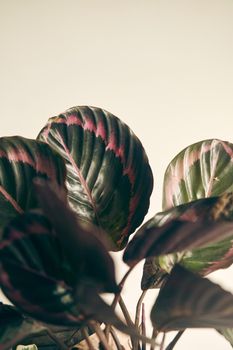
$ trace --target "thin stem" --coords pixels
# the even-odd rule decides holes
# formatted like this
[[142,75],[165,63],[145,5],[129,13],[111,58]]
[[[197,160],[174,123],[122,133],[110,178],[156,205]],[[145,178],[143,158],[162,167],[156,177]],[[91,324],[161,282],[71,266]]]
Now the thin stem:
[[165,341],[166,337],[166,333],[164,331],[162,339],[160,346],[160,350],[164,350]]
[[[139,327],[140,319],[141,308],[143,300],[146,294],[146,291],[143,291],[137,303],[136,309],[135,320],[135,326],[138,331],[140,331]],[[135,340],[135,347],[138,348],[139,346],[139,340]]]
[[135,266],[136,265],[134,265],[130,267],[127,271],[118,285],[120,289],[120,292],[116,294],[115,295],[114,299],[111,306],[114,310],[119,300],[121,293],[121,292],[128,277],[131,272]]
[[[121,296],[121,290],[122,290],[127,278],[133,269],[135,265],[134,265],[130,267],[125,274],[118,285],[120,289],[120,292],[116,294],[111,305],[112,309],[115,310],[117,303],[118,303]],[[108,324],[107,324],[104,331],[107,339],[109,338],[110,329],[110,325]]]
[[46,329],[46,331],[49,337],[58,345],[59,349],[63,350],[67,350],[67,348],[63,342],[61,341],[60,340],[50,329]]
[[118,338],[117,334],[114,329],[114,327],[113,329],[112,326],[110,331],[112,336],[117,348],[117,350],[122,350],[122,346]]
[[122,289],[129,275],[136,265],[135,263],[134,265],[130,266],[130,267],[125,274],[119,284],[119,287]]
[[[142,334],[144,336],[146,336],[146,325],[145,310],[145,305],[146,304],[142,303],[142,322],[141,320]],[[143,341],[142,342],[141,350],[146,350],[146,343],[147,342]]]
[[[153,328],[152,335],[152,339],[154,339],[154,341],[155,341],[157,337],[159,332],[158,332],[156,328]],[[155,350],[155,344],[156,346],[155,342],[152,346],[151,344],[150,350]]]
[[90,337],[88,333],[86,328],[83,328],[81,331],[84,339],[85,339],[86,342],[89,349],[90,350],[95,350],[95,349],[90,339]]
[[169,344],[166,348],[165,350],[172,350],[180,338],[184,332],[184,330],[180,331],[179,331],[174,338]]
[[[133,326],[134,326],[133,322],[131,318],[127,308],[121,296],[119,298],[119,304],[121,308],[123,314],[125,318],[127,324],[132,327]],[[137,341],[136,342],[132,336],[130,337],[131,339],[132,347],[137,349],[135,346]]]
[[136,309],[135,324],[136,328],[140,327],[139,326],[140,319],[140,315],[142,304],[143,301],[147,291],[145,291],[147,290],[143,291],[138,301]]
[[106,336],[105,335],[105,334],[100,327],[100,325],[95,321],[89,321],[90,325],[94,330],[105,350],[111,350],[110,344],[109,346]]
[[125,318],[127,324],[130,326],[134,325],[134,324],[131,318],[128,310],[121,296],[119,298],[119,304],[123,314]]

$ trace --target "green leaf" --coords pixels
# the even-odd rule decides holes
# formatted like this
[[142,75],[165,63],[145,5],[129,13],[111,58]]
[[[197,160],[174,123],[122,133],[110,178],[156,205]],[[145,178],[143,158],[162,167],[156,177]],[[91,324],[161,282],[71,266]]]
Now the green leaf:
[[233,192],[233,164],[232,160],[233,156],[233,144],[228,142],[215,139],[209,139],[190,145],[183,150],[171,161],[166,170],[164,178],[163,201],[163,209],[166,210],[172,207],[198,199],[213,196],[218,196],[228,192]]
[[56,117],[49,119],[48,123],[39,134],[38,138],[46,142],[58,152],[66,162],[67,172],[67,184],[69,200],[71,205],[80,217],[101,227],[107,232],[114,244],[114,250],[122,249],[126,245],[129,236],[141,223],[149,207],[149,198],[152,190],[153,182],[152,174],[147,157],[141,143],[129,127],[112,114],[102,109],[94,107],[82,106],[72,108]]
[[[182,265],[189,264],[190,269],[204,274],[208,268],[209,273],[220,266],[228,266],[233,260],[233,255],[231,252],[225,255],[233,238],[233,218],[232,211],[233,207],[232,203],[233,196],[231,192],[218,197],[208,198],[195,201],[187,204],[181,205],[164,212],[158,214],[142,226],[126,248],[123,258],[126,263],[132,265],[145,258],[151,258],[160,257],[155,260],[147,261],[146,265],[147,281],[149,277],[148,274],[152,269],[152,275],[155,268],[159,265],[164,272],[169,272],[174,264],[179,260]],[[205,259],[201,265],[201,253],[197,260],[197,253],[204,250],[198,248],[205,247]],[[191,261],[195,253],[195,258],[193,266],[191,266]],[[225,206],[223,210],[219,210],[223,208],[223,202]],[[156,274],[161,272],[163,271],[157,271]]]
[[83,321],[83,317],[78,310],[73,295],[73,285],[75,282],[75,276],[67,263],[59,242],[53,231],[50,223],[44,216],[38,213],[29,212],[16,218],[8,225],[4,231],[2,240],[0,243],[0,284],[3,291],[10,301],[25,313],[35,318],[47,323],[69,326],[80,326]]
[[182,330],[188,328],[228,328],[233,327],[233,295],[223,289],[218,285],[204,278],[189,271],[178,265],[176,265],[173,269],[167,281],[161,289],[157,299],[151,311],[151,319],[154,326],[160,331]]
[[[223,141],[214,139],[199,142],[189,146],[179,153],[170,163],[166,171],[164,179],[163,204],[163,209],[168,209],[174,206],[189,202],[198,199],[207,197],[220,196],[233,190],[233,165],[232,161],[233,151],[233,144]],[[232,242],[230,238],[217,243],[211,244],[207,247],[193,250],[191,254],[184,256],[182,261],[182,265],[191,270],[199,273],[205,275],[221,268],[225,268],[231,265],[233,260],[232,255]],[[232,208],[232,203],[222,201],[216,209],[215,216],[224,215],[229,212],[228,203]],[[165,266],[170,258],[164,257]]]
[[[76,265],[78,270],[73,271],[64,254],[59,241],[50,223],[46,217],[36,212],[29,212],[14,219],[4,230],[3,239],[0,243],[0,284],[6,296],[25,313],[41,321],[55,325],[74,326],[81,327],[88,319],[92,319],[111,324],[123,331],[131,334],[136,335],[135,329],[126,326],[116,315],[113,309],[102,300],[98,294],[99,290],[99,286],[96,282],[100,270],[93,268],[97,272],[97,276],[93,277],[93,273],[87,270],[93,267],[89,265],[93,256],[90,257],[86,268],[85,264],[86,260],[86,254],[81,254],[79,249],[76,250],[78,262],[80,253],[82,258],[80,266]],[[105,260],[106,256],[104,256],[105,266],[102,267],[101,256],[98,250],[98,242],[96,241],[95,249],[91,246],[91,253],[97,257],[96,265],[100,260],[100,265],[102,269],[103,276],[106,276],[103,269],[108,269],[107,265],[110,260]],[[68,208],[62,216],[62,219],[72,218],[62,227],[68,236],[73,223],[72,216],[67,214]],[[57,208],[55,201],[52,204]],[[85,245],[80,247],[85,250]]]
[[233,346],[233,329],[231,328],[222,328],[224,329],[220,329],[216,331],[219,332],[230,344],[232,348]]
[[[76,284],[82,284],[84,279],[92,281],[97,289],[101,292],[117,293],[119,290],[115,278],[115,269],[113,260],[107,249],[108,245],[107,238],[104,232],[94,225],[90,223],[86,223],[77,218],[74,212],[69,206],[67,202],[66,193],[62,193],[55,184],[44,180],[36,180],[35,184],[40,204],[43,209],[45,214],[50,220],[57,234],[62,246],[71,265],[76,274]],[[62,212],[62,216],[56,214]]]
[[14,307],[9,305],[5,305],[0,302],[0,350],[8,350],[17,344],[22,341],[31,334],[37,334],[43,331],[44,327],[31,320],[28,319],[21,315],[19,311]]
[[35,176],[48,179],[48,178],[58,182],[59,185],[64,185],[65,177],[65,169],[62,158],[45,143],[17,136],[12,137],[4,137],[0,138],[0,228],[2,228],[9,220],[28,209],[36,206],[36,199],[32,192],[32,181]]

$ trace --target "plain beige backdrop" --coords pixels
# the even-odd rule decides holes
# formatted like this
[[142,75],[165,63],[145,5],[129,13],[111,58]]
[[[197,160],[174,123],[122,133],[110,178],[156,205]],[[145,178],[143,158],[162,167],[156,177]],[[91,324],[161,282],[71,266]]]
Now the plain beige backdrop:
[[[233,0],[116,0],[84,0],[0,0],[0,109],[1,113],[0,126],[2,136],[18,134],[34,138],[48,118],[74,105],[92,105],[105,108],[121,118],[131,127],[141,140],[145,147],[155,176],[155,187],[151,202],[149,217],[161,208],[162,182],[166,166],[173,156],[184,147],[196,141],[208,138],[218,138],[233,142]],[[207,330],[186,331],[176,350],[199,349],[223,350],[232,348],[215,331]],[[141,272],[141,264],[127,284],[124,296],[132,311],[139,291]],[[212,279],[221,283],[228,289],[233,291],[233,268],[213,274]],[[125,267],[118,257],[117,261],[118,276],[122,275]],[[156,295],[154,291],[148,294],[147,309]]]

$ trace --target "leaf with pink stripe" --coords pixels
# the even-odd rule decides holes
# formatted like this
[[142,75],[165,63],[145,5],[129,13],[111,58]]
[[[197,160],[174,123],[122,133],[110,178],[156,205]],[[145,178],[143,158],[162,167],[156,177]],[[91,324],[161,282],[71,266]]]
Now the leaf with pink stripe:
[[[5,228],[2,241],[0,243],[0,286],[5,294],[11,302],[15,304],[23,313],[48,324],[81,327],[90,319],[111,324],[129,335],[138,336],[133,327],[125,325],[117,316],[112,307],[107,304],[98,294],[106,288],[102,289],[93,273],[88,274],[83,268],[88,258],[83,254],[82,249],[76,242],[77,252],[77,256],[80,262],[74,270],[70,261],[67,257],[67,250],[63,251],[63,245],[59,239],[61,232],[54,231],[54,225],[53,228],[45,216],[33,211],[19,216],[15,219]],[[103,265],[101,270],[109,268]],[[93,259],[90,255],[89,262]],[[97,251],[97,259],[100,256]],[[108,260],[104,259],[108,264],[110,255]],[[90,253],[94,252],[92,248]],[[100,274],[99,278],[101,282]]]
[[68,264],[58,240],[48,220],[42,215],[38,213],[29,212],[19,216],[15,219],[5,228],[2,241],[0,243],[0,285],[4,293],[12,303],[16,305],[22,312],[47,323],[62,325],[71,325],[78,326],[83,322],[83,317],[77,309],[73,296],[73,287],[75,282],[75,276]]
[[122,249],[126,244],[130,235],[141,223],[149,207],[149,199],[153,184],[153,178],[146,154],[140,141],[129,127],[112,114],[102,109],[94,107],[83,106],[72,108],[56,117],[49,119],[48,123],[41,131],[38,138],[46,142],[58,152],[66,162],[67,172],[67,183],[69,202],[80,217],[104,229],[115,245],[114,250]]
[[64,187],[65,177],[65,169],[63,161],[59,155],[46,144],[42,142],[17,136],[12,137],[4,137],[0,138],[0,227],[2,227],[12,218],[30,208],[37,206],[37,202],[32,190],[33,177],[40,177],[53,180]]
[[142,281],[142,288],[146,289],[160,286],[163,279],[169,273],[171,269],[177,261],[183,266],[202,275],[206,275],[218,269],[227,267],[233,263],[233,251],[232,247],[233,229],[233,193],[226,193],[221,196],[201,199],[169,209],[169,210],[157,214],[150,220],[144,224],[130,242],[127,247],[124,254],[124,260],[127,264],[132,265],[141,260],[147,258],[145,263]]
[[163,209],[166,210],[177,205],[183,204],[197,199],[220,195],[226,192],[233,192],[233,144],[228,142],[215,139],[209,139],[190,145],[183,150],[171,161],[166,170],[164,178],[163,199]]
[[[229,142],[216,139],[210,139],[195,143],[187,147],[178,154],[171,162],[168,166],[164,178],[163,201],[163,206],[164,210],[199,199],[216,196],[222,196],[216,208],[216,216],[221,216],[228,215],[232,204],[232,200],[225,200],[224,194],[233,192],[233,144]],[[233,260],[233,250],[232,239],[229,238],[215,243],[210,243],[207,247],[194,249],[190,253],[183,257],[182,263],[186,268],[204,275],[206,275],[216,270],[230,266]],[[163,262],[170,260],[170,257],[165,256]]]

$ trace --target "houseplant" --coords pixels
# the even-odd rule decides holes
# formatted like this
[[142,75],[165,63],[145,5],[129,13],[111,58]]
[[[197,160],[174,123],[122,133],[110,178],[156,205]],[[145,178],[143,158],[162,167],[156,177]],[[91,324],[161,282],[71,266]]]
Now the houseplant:
[[[39,348],[68,349],[85,338],[87,348],[93,349],[91,334],[95,333],[100,341],[99,348],[112,349],[111,341],[118,350],[122,348],[115,329],[123,331],[130,337],[133,349],[146,349],[146,341],[151,343],[151,348],[164,349],[164,339],[158,343],[158,334],[174,330],[179,332],[166,349],[172,350],[186,328],[205,327],[216,328],[232,345],[233,311],[233,296],[204,277],[216,269],[228,267],[233,261],[232,239],[233,229],[233,169],[232,164],[233,144],[218,140],[205,140],[189,146],[175,157],[169,165],[165,174],[164,187],[163,210],[143,225],[127,245],[129,237],[141,224],[149,206],[149,200],[153,185],[153,175],[141,142],[125,124],[112,114],[99,108],[83,106],[72,108],[56,117],[51,118],[34,141],[20,137],[4,137],[0,139],[0,167],[1,171],[0,200],[1,209],[0,214],[1,237],[0,248],[0,282],[2,290],[14,306],[1,304],[1,316],[0,349],[5,350],[20,344],[36,344]],[[124,283],[133,268],[141,259],[146,259],[141,284],[143,292],[137,306],[135,322],[128,313],[121,294]],[[151,312],[151,320],[154,328],[152,337],[146,334],[143,298],[148,288],[161,288]],[[123,259],[129,265],[129,269],[121,282],[116,282],[113,262],[109,252],[125,249]],[[113,294],[113,305],[108,305],[100,296],[105,291]],[[120,305],[126,323],[120,320],[114,311],[116,304]]]

